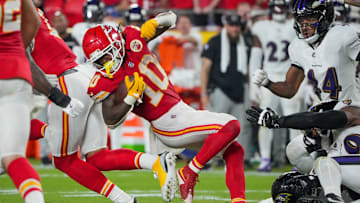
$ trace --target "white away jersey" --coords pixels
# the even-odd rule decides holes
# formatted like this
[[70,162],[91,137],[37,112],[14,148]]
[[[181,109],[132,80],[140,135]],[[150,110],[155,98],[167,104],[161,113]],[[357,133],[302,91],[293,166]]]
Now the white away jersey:
[[305,40],[296,39],[289,45],[289,52],[291,63],[302,68],[303,68],[305,76],[315,85],[314,91],[320,100],[332,99],[343,100],[350,100],[359,101],[360,96],[359,91],[355,84],[356,58],[360,50],[360,42],[355,30],[350,25],[336,25],[329,30],[319,46],[313,49],[308,44]]
[[290,66],[288,51],[288,47],[291,41],[293,41],[296,37],[295,31],[293,28],[293,20],[288,20],[284,23],[280,23],[275,21],[266,20],[257,22],[252,28],[252,33],[258,37],[261,43],[264,56],[263,69],[269,74],[275,73],[285,75]]

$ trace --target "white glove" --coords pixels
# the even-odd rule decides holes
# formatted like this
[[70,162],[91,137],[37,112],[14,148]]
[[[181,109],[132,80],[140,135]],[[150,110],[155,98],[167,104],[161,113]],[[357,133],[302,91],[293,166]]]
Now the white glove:
[[270,82],[269,78],[268,80],[268,76],[267,73],[263,70],[259,69],[255,71],[252,77],[252,79],[253,83],[259,86],[265,86],[269,84]]
[[80,115],[84,110],[84,105],[80,100],[73,98],[71,98],[71,100],[69,104],[64,108],[62,108],[63,111],[72,117],[76,117]]

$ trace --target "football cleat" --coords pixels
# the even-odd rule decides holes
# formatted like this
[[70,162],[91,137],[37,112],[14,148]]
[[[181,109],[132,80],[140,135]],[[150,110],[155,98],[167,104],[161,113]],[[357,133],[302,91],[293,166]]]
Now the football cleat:
[[343,203],[344,201],[345,200],[341,200],[343,199],[337,195],[333,193],[330,193],[326,195],[326,198],[327,202],[332,203]]
[[152,168],[152,170],[156,178],[158,178],[160,184],[162,199],[166,202],[172,201],[175,197],[176,192],[177,188],[176,171],[175,167],[176,165],[176,157],[173,153],[169,152],[166,152],[159,155],[155,163]]
[[187,166],[185,166],[177,171],[177,176],[179,184],[181,198],[184,200],[184,203],[192,203],[193,198],[194,190],[195,185],[198,179],[198,174],[194,172]]
[[270,172],[272,170],[271,163],[269,159],[263,159],[260,164],[258,168],[257,167],[257,171],[262,172]]

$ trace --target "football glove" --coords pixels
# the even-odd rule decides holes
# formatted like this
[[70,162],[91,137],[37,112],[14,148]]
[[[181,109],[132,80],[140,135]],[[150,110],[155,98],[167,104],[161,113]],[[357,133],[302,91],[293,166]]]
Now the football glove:
[[76,117],[80,115],[84,110],[84,106],[82,102],[79,100],[72,97],[69,104],[65,107],[61,109],[70,116],[72,117]]
[[270,83],[270,79],[269,81],[267,73],[263,70],[259,69],[255,71],[252,77],[252,79],[253,83],[259,86],[263,86],[267,87]]
[[279,115],[275,113],[272,109],[268,108],[267,108],[264,110],[258,107],[254,106],[253,105],[250,109],[246,110],[246,113],[248,116],[247,120],[252,123],[256,125],[263,126],[269,128],[279,128],[280,126],[278,121],[279,119]]
[[151,19],[147,21],[141,26],[141,37],[148,39],[152,39],[155,35],[156,31],[156,29],[158,26],[158,21],[155,19]]
[[129,76],[126,76],[125,79],[125,84],[127,88],[128,94],[124,99],[124,102],[129,105],[133,105],[137,101],[140,103],[142,103],[141,98],[143,93],[145,89],[145,84],[142,77],[141,78],[137,72],[135,72],[133,81],[130,81]]

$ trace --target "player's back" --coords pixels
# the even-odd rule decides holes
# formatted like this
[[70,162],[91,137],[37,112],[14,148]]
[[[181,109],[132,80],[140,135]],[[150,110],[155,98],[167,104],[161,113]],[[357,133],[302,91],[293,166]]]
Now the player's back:
[[[266,20],[264,21],[260,21],[255,24],[252,29],[252,33],[258,37],[261,43],[264,56],[263,67],[265,71],[271,75],[274,74],[285,74],[290,66],[288,51],[288,47],[291,41],[295,39],[296,36],[293,27],[292,29],[293,22],[292,20],[288,20],[283,23],[281,23],[271,20]],[[275,80],[279,80],[276,77]]]
[[41,23],[39,29],[34,39],[34,45],[32,52],[32,56],[39,67],[47,74],[55,74],[58,76],[67,70],[73,68],[78,65],[76,62],[76,56],[58,34],[56,30],[51,26],[41,10],[38,9],[39,17],[40,15]]
[[355,81],[356,63],[356,57],[360,50],[360,44],[356,33],[349,25],[338,25],[331,28],[325,36],[320,45],[313,49],[304,40],[296,39],[292,42],[289,48],[290,57],[293,64],[303,68],[305,76],[315,85],[315,92],[321,100],[331,99],[342,100],[351,100],[360,101],[360,91],[356,86]]

